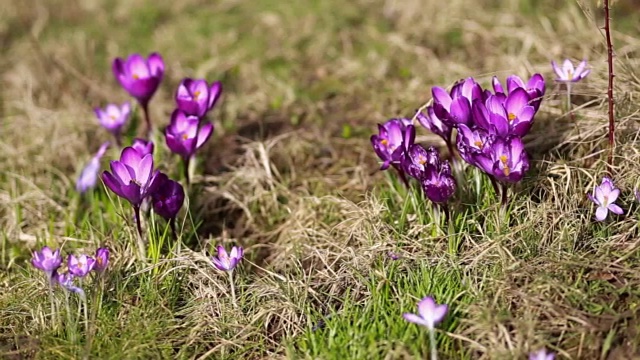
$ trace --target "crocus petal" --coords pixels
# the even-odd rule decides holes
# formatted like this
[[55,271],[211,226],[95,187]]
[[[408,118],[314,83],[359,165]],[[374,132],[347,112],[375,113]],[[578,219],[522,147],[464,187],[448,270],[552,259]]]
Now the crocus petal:
[[150,54],[149,58],[148,59],[148,64],[149,70],[152,76],[157,77],[161,80],[163,76],[164,70],[164,63],[162,58],[160,54],[154,52],[154,53]]
[[136,179],[142,186],[147,185],[150,177],[153,170],[153,158],[151,154],[146,154],[142,159],[139,164],[139,168],[135,169],[136,173]]
[[214,128],[212,123],[207,122],[206,124],[201,127],[198,133],[196,149],[200,148],[209,138],[212,134]]
[[111,161],[110,166],[113,174],[120,184],[127,184],[135,177],[135,173],[132,174],[129,167],[119,161]]
[[569,59],[565,59],[565,60],[563,63],[563,67],[562,67],[565,77],[568,80],[572,80],[568,78],[569,74],[573,74],[575,73],[574,69],[575,70],[573,65]]
[[437,306],[433,298],[429,297],[425,297],[425,298],[421,300],[418,304],[418,314],[424,319],[429,319],[433,317],[433,313],[435,309]]
[[443,106],[446,110],[450,109],[450,107],[452,100],[449,94],[442,88],[436,86],[432,88],[432,94],[434,101],[438,103]]
[[217,81],[211,85],[209,92],[209,97],[208,110],[212,109],[215,105],[219,98],[222,93],[222,83],[221,83]]
[[117,195],[121,197],[125,197],[125,196],[121,189],[121,183],[110,173],[106,171],[105,170],[102,174],[102,179],[105,185],[112,191]]
[[403,314],[404,319],[408,321],[422,326],[431,327],[430,324],[420,317],[418,315],[410,313],[407,313]]
[[605,207],[600,206],[600,207],[597,208],[596,213],[596,220],[601,221],[605,220],[606,217],[608,213],[608,209]]
[[129,75],[135,78],[140,79],[148,78],[150,76],[149,69],[145,60],[140,54],[133,54],[128,57],[126,64],[128,67],[128,71]]
[[610,204],[607,208],[614,213],[620,215],[624,213],[623,209],[619,206],[616,204]]
[[610,204],[616,201],[620,194],[620,190],[618,189],[612,189],[608,196],[608,201]]

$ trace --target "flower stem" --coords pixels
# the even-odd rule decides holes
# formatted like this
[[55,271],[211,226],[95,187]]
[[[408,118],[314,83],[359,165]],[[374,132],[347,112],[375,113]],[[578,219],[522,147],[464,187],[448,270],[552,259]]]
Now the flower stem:
[[171,218],[169,221],[169,223],[172,233],[173,236],[176,241],[178,240],[178,236],[176,230],[175,222],[175,218]]
[[140,206],[134,206],[134,211],[137,229],[138,237],[138,245],[141,258],[142,259],[146,257],[145,254],[145,244],[144,246],[142,231],[140,215]]
[[503,210],[504,211],[505,211],[508,205],[508,185],[506,184],[502,184],[502,191],[501,206]]
[[183,161],[184,165],[184,167],[183,171],[187,187],[189,187],[190,182],[189,169],[191,157],[184,157]]
[[493,176],[489,175],[488,175],[490,179],[492,186],[496,195],[496,197],[500,197],[500,190],[498,184],[496,180]]
[[146,103],[141,104],[144,114],[145,122],[146,126],[145,131],[147,138],[150,138],[152,126],[151,125],[151,121],[148,108],[148,102],[144,102]]
[[53,325],[54,323],[54,327],[57,327],[57,320],[58,320],[56,315],[53,289],[54,285],[53,280],[51,276],[49,276],[49,294],[51,310],[51,321]]
[[566,83],[567,95],[567,112],[571,113],[572,111],[571,92],[572,83],[571,81],[567,81]]
[[229,271],[229,275],[230,287],[231,291],[232,299],[233,306],[237,308],[237,304],[235,290],[233,276],[233,270]]
[[610,13],[610,0],[604,0],[603,3],[605,15],[604,23],[604,29],[606,38],[607,48],[608,76],[608,89],[607,93],[608,107],[609,125],[608,140],[610,149],[607,162],[610,174],[612,173],[613,161],[614,138],[615,126],[614,101],[613,94],[614,76],[615,78],[613,63],[613,48],[611,36],[611,29],[610,22],[611,18]]
[[430,344],[431,360],[437,360],[437,347],[435,335],[435,329],[429,329]]
[[392,165],[397,172],[400,178],[406,187],[409,187],[409,183],[405,173],[402,169],[401,166],[395,165],[397,164],[392,164]]

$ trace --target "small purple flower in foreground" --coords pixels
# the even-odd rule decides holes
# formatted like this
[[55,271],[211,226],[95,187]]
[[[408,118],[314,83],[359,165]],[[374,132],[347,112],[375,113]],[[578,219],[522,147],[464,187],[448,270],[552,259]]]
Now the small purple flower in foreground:
[[79,294],[83,299],[85,296],[85,292],[81,288],[74,285],[75,276],[69,272],[61,273],[56,272],[53,276],[53,281],[67,290]]
[[132,54],[125,60],[121,58],[116,58],[113,63],[112,68],[114,74],[116,78],[125,90],[132,96],[145,108],[149,101],[156,91],[164,75],[164,63],[162,57],[157,53],[151,53],[147,59],[143,58],[140,54]]
[[152,196],[153,210],[168,221],[175,219],[184,202],[185,195],[184,190],[181,184],[165,177],[163,177],[157,191]]
[[638,189],[637,188],[634,192],[635,197],[638,202],[640,202],[640,190]]
[[76,190],[81,193],[84,193],[96,185],[100,168],[100,161],[107,149],[110,144],[109,142],[103,143],[98,151],[85,167],[82,171],[76,183]]
[[139,208],[144,198],[152,194],[157,189],[157,183],[156,179],[160,171],[153,171],[153,156],[149,154],[142,156],[138,151],[131,147],[128,147],[123,150],[119,161],[111,161],[111,173],[107,171],[103,172],[102,177],[103,181],[107,187],[119,196],[129,201],[135,208]]
[[120,138],[122,128],[125,124],[129,117],[131,109],[130,104],[127,102],[120,106],[113,104],[107,105],[104,109],[96,108],[94,110],[99,122],[103,127],[114,135],[118,142]]
[[595,186],[593,195],[588,193],[588,198],[595,203],[598,207],[596,211],[596,220],[601,221],[605,220],[608,214],[608,210],[616,214],[623,214],[623,210],[615,202],[620,194],[620,190],[616,188],[608,177],[604,177],[600,186]]
[[202,126],[200,126],[200,119],[195,116],[188,116],[177,108],[171,115],[171,122],[165,131],[165,137],[166,143],[172,152],[180,155],[186,160],[192,157],[195,153],[209,138],[213,132],[213,124],[207,122]]
[[424,326],[431,330],[433,330],[437,324],[443,320],[448,311],[448,305],[444,304],[437,304],[433,298],[429,296],[427,296],[418,303],[418,314],[407,313],[403,314],[405,320]]
[[557,76],[556,81],[563,82],[577,82],[583,79],[589,74],[591,70],[586,69],[587,64],[587,60],[583,60],[575,69],[571,61],[568,59],[566,59],[561,67],[554,61],[552,61],[552,67]]
[[149,154],[153,155],[154,149],[154,144],[153,142],[138,138],[135,138],[132,143],[131,147],[133,148],[142,156]]
[[217,247],[218,252],[217,257],[212,257],[212,261],[215,267],[222,271],[230,271],[234,270],[237,265],[244,255],[243,248],[234,246],[228,254],[222,245]]
[[46,273],[48,278],[51,279],[52,275],[56,269],[60,267],[62,260],[59,249],[52,251],[48,246],[44,246],[40,251],[33,251],[33,257],[31,262],[34,267]]
[[536,352],[529,354],[529,360],[554,360],[555,358],[555,354],[551,352],[546,352],[548,351],[544,348]]
[[195,80],[190,78],[184,78],[180,84],[176,93],[175,98],[178,109],[182,111],[187,115],[196,116],[202,118],[208,111],[212,109],[222,92],[222,84],[219,82],[214,82],[209,86],[206,80],[202,79]]
[[105,271],[109,263],[110,252],[108,248],[104,247],[100,248],[99,247],[96,251],[95,258],[95,262],[93,266],[93,270],[97,272],[101,273]]
[[67,260],[67,264],[69,272],[73,275],[79,277],[85,277],[94,267],[95,263],[95,259],[84,254],[77,257],[74,255],[69,255]]

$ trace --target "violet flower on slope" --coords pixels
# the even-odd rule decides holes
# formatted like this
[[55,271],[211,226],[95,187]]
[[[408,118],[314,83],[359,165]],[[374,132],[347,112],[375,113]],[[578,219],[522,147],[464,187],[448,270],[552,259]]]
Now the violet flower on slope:
[[182,111],[187,115],[195,116],[201,118],[205,116],[208,111],[212,109],[222,92],[222,84],[219,82],[214,82],[210,85],[208,85],[206,80],[200,79],[195,80],[190,78],[186,78],[181,81],[175,96],[175,99],[178,109]]
[[378,124],[379,133],[371,136],[370,140],[372,144],[374,151],[383,162],[380,169],[385,171],[390,165],[397,171],[400,178],[405,185],[409,184],[402,166],[402,160],[404,153],[415,141],[415,128],[411,123],[411,119],[395,118],[389,120],[383,124]]
[[186,180],[188,186],[189,182],[189,164],[191,159],[195,154],[198,149],[202,147],[212,134],[214,129],[213,124],[209,122],[204,123],[204,125],[200,126],[200,118],[193,116],[187,116],[182,110],[177,109],[172,113],[170,125],[165,129],[165,136],[166,144],[172,152],[181,156],[184,163],[184,173]]
[[433,110],[435,115],[442,121],[446,123],[450,126],[454,126],[458,124],[468,124],[471,120],[471,106],[474,101],[481,98],[482,94],[481,88],[473,78],[468,78],[454,85],[450,93],[438,86],[432,88],[433,104]]
[[222,271],[233,271],[245,254],[242,247],[233,246],[230,252],[228,254],[223,246],[218,246],[217,249],[218,252],[217,257],[212,257],[211,259],[215,267]]
[[153,142],[138,138],[135,138],[132,143],[131,147],[133,148],[142,156],[149,154],[153,155],[154,149],[154,144]]
[[503,94],[495,95],[489,95],[485,101],[476,100],[473,105],[473,112],[475,124],[492,134],[502,137],[506,137],[511,135],[522,136],[526,135],[532,126],[535,113],[534,107],[529,104],[529,97],[526,91],[521,88],[515,88],[505,99]]
[[403,169],[410,175],[419,181],[425,194],[432,202],[440,204],[446,203],[455,192],[456,184],[453,178],[448,161],[441,161],[438,150],[433,147],[429,147],[428,149],[424,149],[421,145],[413,144],[406,153],[403,162]]
[[85,299],[85,293],[83,289],[79,287],[74,284],[75,277],[71,272],[60,273],[56,272],[53,276],[53,282],[63,287],[68,291],[73,292],[79,294],[81,298]]
[[109,263],[110,253],[109,249],[105,247],[101,247],[96,250],[95,258],[95,262],[93,266],[93,270],[99,273],[101,273],[105,271]]
[[119,147],[121,144],[121,135],[122,129],[129,117],[131,109],[129,103],[126,102],[120,106],[113,104],[107,105],[104,109],[96,108],[94,110],[100,124],[114,136]]
[[557,76],[556,81],[563,82],[577,82],[583,79],[589,74],[591,70],[586,68],[587,64],[586,60],[581,61],[578,66],[574,68],[574,66],[570,60],[566,59],[561,67],[554,61],[551,62],[553,69]]
[[183,204],[185,196],[184,190],[181,184],[166,177],[163,177],[158,189],[152,196],[152,202],[154,211],[168,221],[172,232],[175,239],[177,239],[177,235],[175,225],[175,219]]
[[[495,95],[503,94],[506,96],[518,88],[522,88],[527,92],[529,99],[529,104],[534,107],[535,112],[537,112],[540,106],[543,97],[546,91],[546,83],[543,76],[537,72],[528,80],[526,84],[524,82],[520,77],[513,75],[507,77],[506,81],[507,91],[504,90],[498,78],[494,76],[492,80],[492,83]],[[486,91],[484,95],[485,99],[491,92]]]
[[148,103],[158,88],[163,78],[165,65],[161,56],[157,53],[153,53],[149,55],[148,59],[143,58],[141,55],[136,53],[131,55],[125,60],[121,58],[116,58],[113,62],[112,69],[116,78],[125,90],[138,101],[143,109],[147,128],[147,133],[151,128],[151,124],[148,109]]
[[95,259],[89,256],[83,254],[77,257],[74,255],[69,255],[67,262],[68,269],[71,274],[77,277],[85,277],[94,267],[95,263]]
[[544,348],[536,352],[532,352],[529,356],[529,360],[554,360],[555,358],[555,354],[551,352],[549,352],[545,349]]
[[416,115],[416,118],[421,125],[431,132],[441,137],[445,142],[447,146],[452,157],[454,156],[453,148],[451,139],[453,127],[436,116],[432,106],[427,106],[425,115],[422,111]]
[[418,303],[418,314],[406,313],[403,314],[404,319],[408,321],[419,325],[424,326],[428,329],[430,338],[431,358],[433,360],[437,360],[437,346],[435,336],[435,326],[443,320],[448,311],[448,305],[444,304],[437,304],[433,298],[429,296],[427,296]]
[[506,183],[515,183],[520,181],[529,168],[529,160],[522,141],[519,137],[512,137],[506,140],[499,138],[495,140],[491,146],[488,154],[477,154],[474,158],[476,164],[485,172],[500,181]]
[[98,151],[85,167],[83,169],[76,183],[76,190],[81,193],[84,193],[90,189],[94,188],[97,182],[99,172],[100,168],[100,161],[109,146],[109,142],[104,142],[101,146]]
[[39,251],[34,251],[32,257],[33,255],[31,262],[34,267],[42,271],[47,274],[47,278],[51,280],[53,274],[60,266],[62,262],[62,258],[60,255],[60,249],[53,251],[47,246],[45,246]]
[[619,215],[625,212],[615,202],[620,194],[620,190],[616,188],[610,178],[604,177],[601,184],[595,187],[593,195],[592,194],[588,194],[589,199],[597,205],[596,215],[595,217],[597,221],[605,221],[609,211]]
[[110,161],[111,172],[104,171],[102,175],[102,179],[105,185],[117,195],[129,201],[134,208],[136,221],[140,236],[142,232],[139,215],[139,211],[143,200],[155,192],[159,183],[157,179],[160,172],[157,170],[153,171],[154,166],[152,154],[148,154],[143,156],[136,150],[132,147],[128,147],[123,150],[119,161]]

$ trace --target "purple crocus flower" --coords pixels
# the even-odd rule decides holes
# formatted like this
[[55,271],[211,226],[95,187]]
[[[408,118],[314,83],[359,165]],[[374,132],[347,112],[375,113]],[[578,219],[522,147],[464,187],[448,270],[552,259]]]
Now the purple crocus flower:
[[74,255],[69,255],[67,260],[67,264],[69,272],[75,276],[80,277],[85,277],[94,267],[95,263],[95,259],[89,256],[83,254],[77,257]]
[[424,175],[428,167],[436,165],[440,161],[438,152],[433,146],[426,149],[422,146],[418,144],[412,144],[406,152],[402,159],[402,166],[404,171],[411,176],[417,179],[421,179]]
[[376,153],[383,162],[381,166],[381,170],[385,170],[392,164],[399,166],[401,162],[404,151],[412,145],[415,139],[415,129],[410,120],[401,118],[395,118],[389,120],[383,124],[378,124],[379,134],[371,136],[371,142]]
[[167,145],[171,151],[182,156],[185,160],[191,158],[200,147],[202,147],[212,134],[214,129],[212,124],[209,121],[200,127],[200,119],[195,116],[187,116],[183,111],[176,109],[171,116],[171,122],[165,131],[165,137]]
[[[546,84],[544,78],[541,74],[536,73],[528,80],[526,84],[524,82],[521,78],[515,75],[512,75],[506,78],[507,91],[505,92],[497,77],[493,77],[492,82],[493,88],[496,96],[502,94],[506,96],[519,88],[524,89],[528,95],[529,101],[529,105],[533,106],[535,114],[538,110],[546,90]],[[486,91],[483,98],[485,98],[492,93],[490,91]]]
[[31,262],[34,267],[44,272],[47,274],[47,278],[51,279],[53,274],[60,266],[62,262],[62,258],[60,255],[60,251],[59,249],[52,251],[48,246],[44,246],[40,251],[34,251],[32,257],[33,255]]
[[185,194],[181,184],[164,176],[157,190],[152,196],[153,210],[168,221],[175,219],[184,202]]
[[149,154],[153,155],[154,149],[154,144],[153,142],[138,138],[135,138],[132,143],[131,147],[133,148],[142,156]]
[[177,104],[177,108],[182,111],[187,115],[195,116],[201,118],[205,116],[208,111],[212,109],[222,92],[222,84],[219,82],[214,82],[210,85],[208,85],[206,80],[202,79],[195,80],[190,78],[185,78],[180,84],[176,93],[175,98]]
[[587,64],[587,60],[583,60],[575,69],[571,61],[568,59],[566,59],[561,67],[554,61],[551,62],[553,69],[557,76],[556,81],[561,82],[577,82],[583,79],[589,74],[591,70],[586,68]]
[[609,211],[619,215],[624,213],[623,209],[618,206],[615,202],[620,194],[620,190],[615,187],[611,179],[607,177],[604,177],[601,184],[595,187],[593,195],[592,194],[588,194],[589,199],[597,205],[596,216],[595,215],[597,221],[605,221]]
[[99,273],[101,273],[105,271],[109,263],[110,253],[109,249],[105,247],[101,247],[96,250],[94,266],[93,264],[93,270]]
[[113,104],[107,105],[104,109],[96,108],[94,110],[100,124],[107,130],[114,135],[118,144],[121,142],[121,133],[122,129],[129,117],[131,109],[129,103],[126,102],[120,106]]
[[426,110],[426,114],[421,112],[417,114],[416,118],[421,125],[431,132],[439,136],[444,140],[448,147],[452,153],[451,138],[453,127],[436,116],[432,106],[428,106]]
[[529,356],[529,360],[554,360],[555,358],[555,354],[551,352],[549,352],[545,349],[544,348],[536,352],[532,352]]
[[82,288],[78,287],[74,285],[75,276],[71,272],[60,273],[56,272],[53,276],[53,282],[63,287],[68,291],[73,292],[79,294],[83,298],[85,297],[85,293]]
[[243,248],[234,246],[229,253],[225,250],[223,246],[218,246],[217,249],[218,252],[217,257],[211,257],[212,261],[215,267],[222,271],[230,271],[234,270],[237,265],[244,255]]
[[467,124],[471,119],[471,100],[461,94],[461,90],[454,91],[452,90],[451,94],[444,89],[438,86],[432,88],[433,104],[433,110],[435,115],[442,121],[452,126],[459,124]]
[[100,161],[107,149],[110,144],[109,142],[104,142],[101,146],[98,151],[85,167],[83,169],[76,183],[76,190],[81,193],[84,193],[90,189],[94,188],[97,182],[99,170],[100,170]]
[[535,113],[534,107],[529,104],[529,97],[526,91],[521,88],[516,88],[505,97],[503,94],[495,95],[489,95],[483,103],[481,100],[476,100],[473,105],[473,112],[475,123],[480,127],[487,131],[500,137],[506,137],[510,135],[523,136],[527,134],[532,125]]
[[107,171],[103,172],[102,177],[104,184],[115,193],[119,196],[129,201],[133,207],[138,233],[142,237],[142,229],[140,221],[140,207],[144,199],[153,194],[156,190],[159,182],[157,180],[159,174],[159,170],[153,171],[153,158],[151,154],[142,155],[132,147],[127,147],[122,152],[120,161],[111,161],[111,173]]
[[499,138],[491,145],[489,154],[480,154],[473,156],[478,167],[498,180],[507,183],[515,183],[520,181],[529,168],[529,162],[527,154],[524,149],[524,145],[519,137],[512,137],[506,140]]
[[471,128],[463,124],[458,126],[457,141],[457,147],[461,158],[471,165],[478,166],[475,160],[475,156],[480,155],[485,155],[490,153],[490,148],[494,141],[495,137],[480,127],[473,127]]
[[406,313],[402,315],[407,321],[427,327],[429,330],[433,330],[437,324],[443,320],[448,311],[448,305],[444,304],[437,304],[433,298],[429,296],[427,296],[418,303],[418,314]]
[[456,188],[456,184],[451,173],[451,169],[448,161],[444,161],[437,164],[427,167],[427,170],[422,178],[419,179],[425,194],[432,202],[441,204],[446,203],[455,192]]
[[635,197],[638,202],[640,202],[640,190],[638,189],[637,188],[634,192]]
[[132,96],[137,99],[141,106],[146,107],[149,101],[156,91],[164,75],[164,63],[162,57],[157,53],[150,54],[147,60],[138,53],[130,55],[126,60],[117,57],[113,62],[112,70],[116,78],[125,90]]

